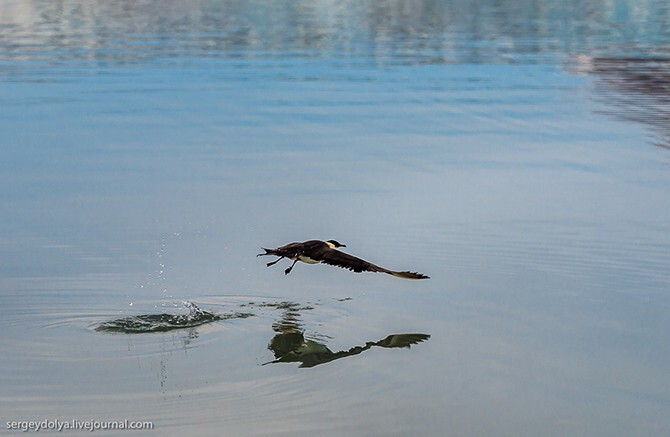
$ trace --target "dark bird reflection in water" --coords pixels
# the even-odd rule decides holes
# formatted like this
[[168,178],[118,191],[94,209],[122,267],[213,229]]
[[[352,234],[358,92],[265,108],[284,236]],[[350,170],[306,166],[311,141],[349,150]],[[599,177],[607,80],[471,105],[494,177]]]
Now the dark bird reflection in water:
[[422,342],[428,339],[431,335],[418,333],[392,334],[381,340],[373,342],[366,342],[364,346],[354,346],[346,350],[334,352],[328,348],[325,344],[315,340],[305,338],[299,319],[300,315],[295,305],[287,308],[280,321],[273,325],[276,334],[269,343],[268,347],[273,353],[276,359],[263,364],[301,362],[299,367],[306,368],[312,367],[346,357],[357,355],[376,346],[386,348],[408,348],[412,345]]
[[312,340],[306,339],[301,331],[278,333],[270,342],[269,347],[277,359],[266,364],[285,362],[301,362],[300,367],[306,368],[330,362],[340,358],[357,355],[376,346],[387,348],[408,348],[413,344],[419,343],[428,339],[431,335],[418,333],[398,334],[392,334],[377,342],[366,342],[365,346],[355,346],[349,349],[336,352],[331,351],[325,344]]

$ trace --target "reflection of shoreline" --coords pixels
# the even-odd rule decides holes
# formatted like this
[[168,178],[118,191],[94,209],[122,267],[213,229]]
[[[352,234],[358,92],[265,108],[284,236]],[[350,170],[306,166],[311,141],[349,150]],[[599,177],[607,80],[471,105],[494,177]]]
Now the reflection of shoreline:
[[374,347],[393,348],[408,348],[412,345],[422,342],[428,339],[431,335],[418,333],[392,334],[381,340],[373,342],[368,342],[363,346],[354,346],[349,349],[336,352],[331,351],[324,343],[305,338],[304,332],[301,328],[299,308],[296,304],[290,304],[285,307],[281,320],[273,324],[273,328],[277,333],[271,340],[268,347],[273,353],[276,359],[263,364],[301,362],[299,367],[307,368],[330,362],[342,358],[357,355]]
[[665,57],[653,56],[647,56],[643,54],[638,57],[600,57],[578,56],[574,64],[576,72],[592,74],[596,79],[596,98],[607,106],[601,112],[617,118],[642,124],[650,128],[658,137],[656,145],[670,149],[670,55]]
[[[531,7],[524,0],[461,2],[455,0],[411,2],[392,0],[383,2],[347,0],[332,5],[303,0],[287,2],[187,2],[152,0],[139,2],[126,0],[56,2],[51,5],[33,0],[20,0],[0,7],[0,59],[40,60],[49,58],[49,52],[57,52],[56,59],[91,59],[109,62],[143,62],[152,58],[167,59],[209,57],[254,58],[290,52],[312,57],[324,52],[355,56],[365,50],[381,59],[398,54],[417,57],[414,61],[423,63],[470,62],[497,57],[499,61],[530,54],[568,55],[577,47],[582,53],[601,49],[603,37],[618,41],[623,30],[636,38],[632,43],[642,46],[664,40],[668,11],[661,2],[642,0],[635,2],[635,11],[622,14],[617,5],[587,0],[578,8],[556,2],[538,2]],[[474,40],[487,44],[471,44]]]

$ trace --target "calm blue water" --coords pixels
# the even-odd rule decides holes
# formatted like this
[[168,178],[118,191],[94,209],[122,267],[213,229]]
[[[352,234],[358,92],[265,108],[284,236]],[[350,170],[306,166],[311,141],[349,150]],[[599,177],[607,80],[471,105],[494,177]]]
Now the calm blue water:
[[[670,434],[670,128],[670,8],[665,1],[479,2],[437,1],[76,1],[5,0],[0,5],[0,330],[0,428],[11,433],[6,422],[52,419],[152,421],[156,435],[510,435],[642,436]],[[428,281],[410,281],[373,273],[357,274],[327,266],[299,264],[285,277],[286,260],[268,269],[259,249],[312,238],[341,240],[348,252],[389,268],[427,273]],[[126,434],[99,430],[96,435]]]

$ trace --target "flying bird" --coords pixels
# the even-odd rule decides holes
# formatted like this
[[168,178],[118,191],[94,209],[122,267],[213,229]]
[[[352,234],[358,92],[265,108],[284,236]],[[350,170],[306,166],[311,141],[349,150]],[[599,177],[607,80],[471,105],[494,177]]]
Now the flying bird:
[[296,242],[290,243],[275,249],[261,248],[266,252],[256,255],[261,256],[272,255],[280,258],[266,264],[268,267],[272,266],[282,259],[286,258],[290,259],[294,262],[285,270],[285,274],[289,274],[296,263],[299,261],[310,264],[323,263],[351,270],[359,273],[364,271],[373,272],[383,272],[400,278],[411,279],[428,279],[428,276],[416,272],[404,271],[393,271],[348,254],[336,249],[347,246],[334,240],[320,241],[322,240],[310,240],[303,242]]

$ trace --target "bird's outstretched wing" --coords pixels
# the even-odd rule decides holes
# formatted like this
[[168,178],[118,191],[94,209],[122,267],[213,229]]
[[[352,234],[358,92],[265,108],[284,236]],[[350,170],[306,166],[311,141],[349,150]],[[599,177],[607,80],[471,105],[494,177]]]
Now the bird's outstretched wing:
[[429,277],[416,272],[402,271],[403,272],[393,271],[340,251],[335,249],[331,249],[321,253],[318,261],[327,264],[351,270],[355,272],[361,272],[365,271],[372,272],[380,272],[407,279],[428,279]]
[[369,262],[359,258],[340,251],[335,249],[329,249],[331,250],[326,250],[321,253],[318,260],[323,263],[351,270],[355,272],[361,272],[365,271],[376,272],[385,272],[386,269],[384,269]]

